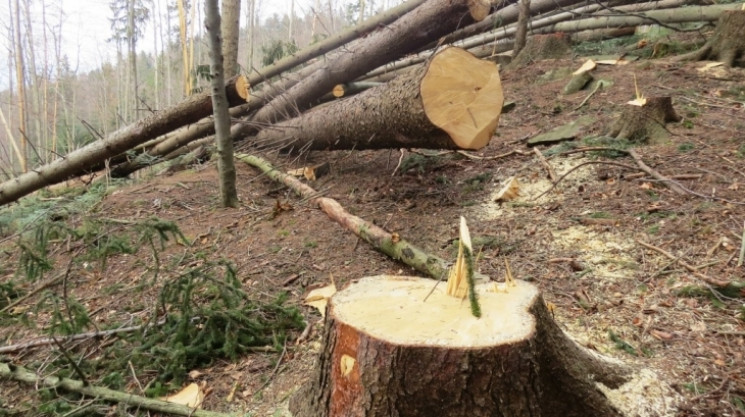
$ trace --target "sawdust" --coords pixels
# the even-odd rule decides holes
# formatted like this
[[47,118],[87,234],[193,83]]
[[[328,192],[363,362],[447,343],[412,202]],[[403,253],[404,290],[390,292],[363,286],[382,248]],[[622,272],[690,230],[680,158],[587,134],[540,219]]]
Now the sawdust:
[[676,415],[677,406],[681,400],[680,396],[666,384],[662,382],[656,373],[648,369],[642,369],[632,375],[629,381],[616,389],[611,389],[601,384],[597,384],[598,388],[602,391],[613,405],[626,417],[664,417]]

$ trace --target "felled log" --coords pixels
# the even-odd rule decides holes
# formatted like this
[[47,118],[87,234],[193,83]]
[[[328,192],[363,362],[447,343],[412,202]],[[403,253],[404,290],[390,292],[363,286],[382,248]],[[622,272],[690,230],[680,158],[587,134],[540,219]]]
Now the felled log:
[[[310,379],[290,400],[290,409],[295,417],[386,417],[395,415],[402,417],[434,416],[443,417],[485,416],[542,417],[606,417],[624,415],[606,394],[634,378],[631,369],[621,363],[603,358],[580,347],[561,330],[551,317],[537,288],[526,282],[516,281],[511,285],[491,283],[477,284],[475,288],[481,305],[481,318],[473,316],[468,302],[446,294],[446,286],[427,279],[411,277],[380,276],[363,278],[334,295],[327,306],[323,347],[316,368]],[[664,415],[663,409],[650,411],[644,397],[630,399],[639,415]],[[650,395],[658,396],[659,391],[649,390]]]
[[439,52],[426,64],[386,84],[369,89],[346,100],[338,101],[308,112],[294,119],[274,125],[261,131],[254,139],[254,143],[263,147],[274,147],[287,150],[372,149],[392,148],[479,149],[488,144],[496,128],[503,103],[503,94],[497,66],[491,62],[480,60],[462,49],[451,47]]
[[265,105],[246,122],[235,124],[230,134],[237,140],[256,134],[261,126],[288,119],[309,108],[321,97],[333,89],[335,85],[352,81],[373,69],[413,51],[447,34],[460,27],[485,18],[491,8],[489,0],[429,0],[392,23],[349,45],[344,52],[334,59],[328,61],[326,65]]
[[[206,116],[212,113],[212,100],[210,94],[205,93],[191,97],[178,104],[139,121],[112,134],[104,140],[96,141],[55,160],[41,167],[33,169],[10,180],[0,184],[0,205],[8,203],[45,186],[64,181],[73,176],[79,175],[89,168],[138,145]],[[230,106],[236,106],[245,102],[248,95],[245,77],[240,76],[232,79],[226,83],[226,91]]]

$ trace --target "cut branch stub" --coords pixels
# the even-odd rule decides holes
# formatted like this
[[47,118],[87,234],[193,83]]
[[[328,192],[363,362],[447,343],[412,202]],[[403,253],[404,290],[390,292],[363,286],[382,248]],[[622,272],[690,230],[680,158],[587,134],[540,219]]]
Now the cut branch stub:
[[[616,361],[607,360],[580,347],[560,330],[547,310],[537,288],[529,283],[516,280],[512,286],[490,283],[475,286],[483,309],[481,319],[472,316],[468,303],[446,294],[445,286],[428,279],[410,277],[381,276],[363,278],[332,297],[327,308],[323,349],[314,375],[291,400],[290,407],[295,417],[418,416],[460,417],[465,416],[622,416],[606,395],[632,378],[630,369]],[[633,398],[638,409],[645,409],[645,398]]]
[[254,141],[258,146],[300,150],[378,149],[393,148],[420,148],[477,150],[488,144],[497,126],[504,99],[497,65],[479,59],[462,49],[451,47],[439,52],[427,63],[387,83],[367,90],[348,99],[336,101],[310,111],[296,118],[267,127],[257,134]]
[[655,143],[661,142],[667,138],[669,133],[665,126],[668,122],[677,122],[682,119],[675,111],[670,97],[654,97],[652,98],[642,99],[644,104],[627,104],[619,118],[614,123],[609,130],[607,135],[619,139],[625,139],[634,142],[645,142],[649,141]]

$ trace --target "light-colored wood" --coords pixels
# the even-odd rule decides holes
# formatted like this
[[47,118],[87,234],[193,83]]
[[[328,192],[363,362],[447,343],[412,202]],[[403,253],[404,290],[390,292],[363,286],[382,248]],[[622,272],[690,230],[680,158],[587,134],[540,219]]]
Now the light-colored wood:
[[473,55],[459,48],[447,48],[436,55],[429,64],[429,70],[422,80],[420,88],[423,106],[426,114],[432,123],[448,133],[454,142],[462,149],[480,149],[488,143],[496,129],[504,100],[499,74],[495,64],[491,62],[473,59]]

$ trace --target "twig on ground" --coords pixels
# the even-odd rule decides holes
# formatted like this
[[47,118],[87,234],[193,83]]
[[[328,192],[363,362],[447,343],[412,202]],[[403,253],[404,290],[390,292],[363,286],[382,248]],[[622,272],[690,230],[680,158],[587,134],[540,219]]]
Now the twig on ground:
[[740,267],[742,266],[745,259],[745,222],[743,222],[743,233],[741,239],[741,247],[739,256],[737,266]]
[[726,287],[730,285],[732,281],[726,280],[721,280],[707,276],[707,275],[698,272],[698,268],[688,263],[663,249],[637,239],[636,242],[644,247],[655,251],[676,262],[682,266],[695,276],[705,282],[717,287]]
[[635,161],[641,170],[664,183],[672,190],[677,193],[682,195],[686,194],[686,192],[681,185],[674,181],[664,176],[647,165],[643,162],[639,154],[633,149],[629,149],[627,152]]
[[538,199],[552,190],[565,178],[574,171],[581,167],[586,165],[597,164],[601,164],[617,166],[631,170],[635,170],[639,168],[634,167],[624,164],[616,162],[608,161],[587,161],[577,165],[569,170],[556,180],[553,185],[543,192],[530,200],[534,201]]
[[[0,313],[3,313],[11,309],[21,303],[37,294],[41,291],[49,287],[57,284],[66,276],[66,272],[60,272],[51,278],[47,281],[31,291],[25,295],[17,299],[0,310]],[[48,343],[52,343],[51,341]]]
[[544,168],[545,168],[552,183],[556,183],[556,175],[553,169],[542,153],[538,148],[533,148],[535,154],[536,154]]

